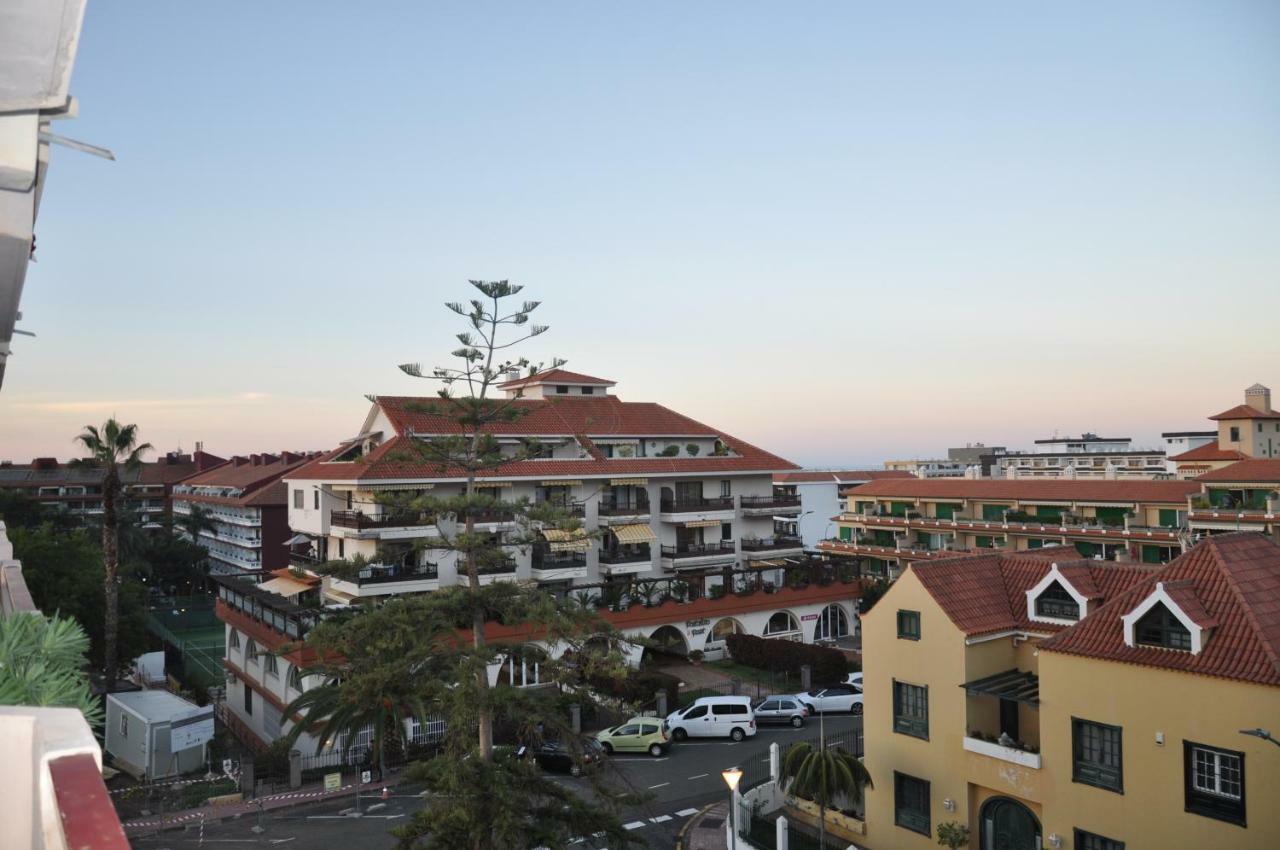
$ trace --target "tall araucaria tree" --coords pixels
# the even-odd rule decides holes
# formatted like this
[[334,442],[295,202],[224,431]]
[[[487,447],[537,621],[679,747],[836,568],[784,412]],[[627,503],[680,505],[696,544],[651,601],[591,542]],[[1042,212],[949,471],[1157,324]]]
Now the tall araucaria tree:
[[[415,514],[435,529],[416,543],[413,558],[453,556],[461,583],[429,593],[392,599],[378,606],[328,618],[306,640],[318,661],[306,671],[330,683],[322,696],[297,700],[285,714],[301,713],[302,725],[329,739],[371,728],[374,757],[381,761],[409,718],[442,718],[448,731],[441,752],[412,771],[428,787],[423,810],[396,832],[403,848],[461,848],[507,850],[565,845],[578,836],[604,834],[611,848],[634,844],[618,817],[619,807],[638,798],[614,786],[605,770],[586,771],[592,792],[590,801],[542,775],[528,761],[495,752],[495,742],[533,745],[554,738],[580,752],[581,740],[571,732],[569,704],[591,704],[596,698],[583,682],[625,677],[624,638],[589,608],[557,597],[529,583],[480,581],[484,574],[508,571],[512,548],[526,550],[549,528],[585,547],[590,536],[563,506],[497,499],[483,483],[509,465],[541,456],[541,446],[531,440],[514,447],[497,439],[533,406],[518,395],[498,394],[496,385],[514,370],[534,374],[541,368],[505,352],[548,329],[529,321],[538,301],[506,306],[522,289],[506,282],[470,281],[480,295],[467,304],[446,305],[468,325],[457,337],[456,366],[426,370],[415,363],[399,367],[407,374],[440,383],[436,396],[406,406],[445,424],[428,435],[412,435],[396,459],[434,477],[462,482],[459,496],[383,494],[378,500],[392,511]],[[493,685],[505,664],[539,669],[539,688]],[[477,517],[496,512],[514,519],[515,530],[498,535],[477,529]],[[341,577],[358,570],[364,562],[328,562],[317,569]],[[380,551],[374,560],[407,557],[409,553]]]
[[103,509],[102,520],[102,546],[104,562],[104,627],[105,691],[111,694],[116,683],[118,669],[117,642],[119,618],[119,561],[120,505],[124,487],[122,473],[132,473],[141,467],[143,453],[154,448],[148,443],[138,444],[136,424],[121,425],[113,418],[107,420],[100,429],[89,424],[76,439],[89,453],[87,457],[70,461],[73,468],[103,471],[102,492]]

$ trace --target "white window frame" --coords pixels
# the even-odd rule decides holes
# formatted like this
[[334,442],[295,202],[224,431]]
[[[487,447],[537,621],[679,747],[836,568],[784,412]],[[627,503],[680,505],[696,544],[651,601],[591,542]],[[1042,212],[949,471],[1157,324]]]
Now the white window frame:
[[[1191,634],[1191,655],[1197,655],[1203,650],[1205,635],[1204,630],[1181,609],[1168,593],[1163,582],[1157,582],[1155,591],[1129,613],[1122,617],[1125,645],[1131,647],[1138,647],[1136,640],[1136,624],[1144,615],[1158,604],[1164,604]],[[1179,649],[1167,649],[1166,651],[1179,652],[1186,651]]]
[[[1217,796],[1232,801],[1239,802],[1243,796],[1243,784],[1239,781],[1243,774],[1243,761],[1240,756],[1192,744],[1192,784],[1196,791]],[[1224,758],[1235,761],[1236,783],[1241,789],[1240,794],[1222,790],[1223,781],[1222,770]],[[1202,773],[1197,755],[1201,753],[1209,755],[1212,759],[1213,771],[1211,776]],[[1200,782],[1203,776],[1211,780],[1210,788]]]
[[[1026,593],[1027,616],[1030,621],[1066,625],[1073,625],[1086,617],[1089,612],[1089,601],[1075,589],[1061,572],[1057,563],[1052,563],[1049,571],[1044,578]],[[1078,619],[1042,616],[1037,613],[1035,604],[1038,597],[1055,582],[1059,583],[1079,605],[1080,615]]]

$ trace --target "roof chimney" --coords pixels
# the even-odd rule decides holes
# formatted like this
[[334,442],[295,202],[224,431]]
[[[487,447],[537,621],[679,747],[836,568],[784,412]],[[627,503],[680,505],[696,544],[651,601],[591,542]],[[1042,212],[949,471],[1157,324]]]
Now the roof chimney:
[[243,456],[234,456],[231,460],[232,464],[237,467],[242,466],[249,464],[249,459]]
[[1247,406],[1264,413],[1268,413],[1272,412],[1270,394],[1270,389],[1258,383],[1256,383],[1245,391],[1245,401]]
[[43,457],[45,458],[35,458],[31,466],[36,470],[50,470],[55,469],[59,466],[56,458]]

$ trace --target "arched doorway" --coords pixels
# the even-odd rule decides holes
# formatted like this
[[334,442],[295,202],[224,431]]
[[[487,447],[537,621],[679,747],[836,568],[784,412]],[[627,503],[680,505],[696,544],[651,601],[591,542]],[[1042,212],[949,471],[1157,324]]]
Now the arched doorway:
[[779,611],[772,614],[767,622],[763,634],[764,638],[783,639],[801,641],[802,637],[797,619],[789,611]]
[[838,604],[832,603],[821,612],[816,622],[814,637],[814,641],[829,640],[835,640],[849,636],[849,621],[844,609]]
[[642,659],[642,667],[646,662],[663,663],[663,659],[680,658],[687,657],[689,650],[689,646],[682,631],[675,626],[665,625],[655,630],[649,637],[651,644],[645,647]]
[[985,802],[981,811],[981,836],[980,847],[984,850],[1038,850],[1041,846],[1041,826],[1034,813],[1022,803],[1008,797],[994,797]]

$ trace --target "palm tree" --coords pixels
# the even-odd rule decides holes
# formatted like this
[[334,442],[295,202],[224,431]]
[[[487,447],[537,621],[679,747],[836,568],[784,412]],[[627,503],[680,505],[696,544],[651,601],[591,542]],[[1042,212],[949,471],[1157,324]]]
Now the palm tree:
[[104,580],[105,612],[104,622],[105,692],[112,693],[116,682],[117,670],[118,599],[119,533],[120,520],[118,503],[124,490],[120,472],[134,472],[142,465],[141,454],[153,448],[149,443],[138,444],[136,424],[121,425],[113,418],[107,420],[100,429],[89,424],[76,439],[89,453],[88,457],[70,462],[74,468],[102,470],[103,474],[102,493],[103,505],[102,528],[102,545],[105,571]]
[[825,847],[825,810],[842,798],[856,805],[862,802],[866,788],[873,787],[870,774],[860,760],[843,749],[818,746],[806,742],[796,744],[789,748],[782,764],[781,773],[788,793],[815,801],[819,807],[820,846]]

